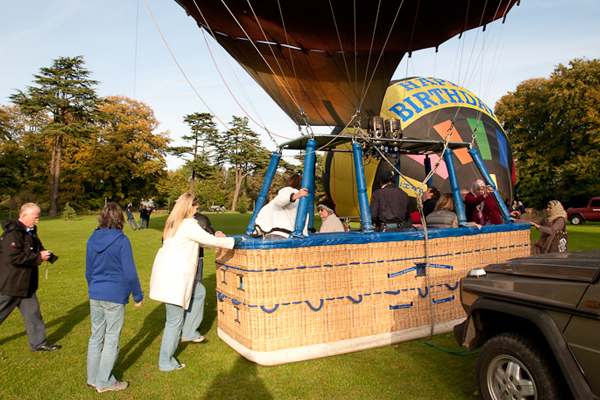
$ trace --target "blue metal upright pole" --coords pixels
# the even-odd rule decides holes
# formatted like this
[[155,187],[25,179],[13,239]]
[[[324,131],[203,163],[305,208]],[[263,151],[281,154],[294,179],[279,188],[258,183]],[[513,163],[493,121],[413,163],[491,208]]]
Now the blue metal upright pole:
[[366,182],[362,160],[362,149],[360,144],[353,141],[352,145],[354,165],[357,188],[362,232],[372,232],[373,229],[366,187]]
[[[425,171],[426,177],[430,173],[432,169],[431,166],[431,160],[429,157],[429,155],[426,155],[424,161]],[[429,179],[427,182],[428,187],[433,187],[433,180],[434,179],[430,178]]]
[[314,184],[311,184],[311,180],[314,181],[314,174],[317,142],[313,139],[308,139],[304,164],[304,170],[302,180],[302,188],[307,188],[309,192],[307,197],[300,198],[299,201],[294,230],[290,236],[293,237],[303,237],[303,232],[306,221],[309,204],[313,204],[313,210],[310,211],[314,214]]
[[460,191],[460,187],[459,187],[454,164],[452,156],[453,156],[453,151],[449,148],[447,148],[443,155],[446,165],[451,186],[454,203],[457,216],[458,216],[459,226],[469,226],[466,217],[465,208]]
[[257,217],[259,212],[262,208],[266,202],[266,198],[268,194],[281,157],[281,152],[273,152],[271,156],[270,163],[264,179],[263,184],[256,203],[255,208],[246,232],[249,236],[254,230],[255,226],[255,221]]
[[468,151],[481,173],[483,177],[487,184],[493,188],[492,194],[502,214],[504,222],[514,222],[514,219],[510,215],[509,211],[496,188],[494,183],[489,174],[481,156],[475,147],[468,149]]

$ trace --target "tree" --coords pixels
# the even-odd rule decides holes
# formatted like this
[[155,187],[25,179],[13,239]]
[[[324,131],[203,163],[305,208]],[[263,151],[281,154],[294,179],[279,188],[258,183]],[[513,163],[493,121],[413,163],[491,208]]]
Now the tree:
[[97,118],[97,107],[102,101],[96,94],[94,87],[98,83],[88,78],[91,73],[84,68],[83,56],[79,56],[72,58],[62,57],[54,61],[52,68],[40,68],[40,74],[35,76],[34,83],[39,86],[27,88],[26,93],[21,91],[10,96],[13,103],[19,105],[23,113],[30,115],[48,115],[52,121],[42,128],[42,134],[51,139],[50,180],[50,216],[57,217],[57,212],[63,143],[69,139],[74,140],[89,137],[94,130],[94,122]]
[[191,160],[187,160],[186,165],[189,166],[192,172],[190,188],[190,193],[194,193],[194,187],[196,176],[205,179],[212,175],[214,168],[211,164],[211,157],[212,157],[210,145],[214,143],[218,135],[218,131],[210,113],[195,113],[185,116],[184,121],[189,125],[192,132],[190,135],[182,136],[182,139],[192,143],[188,146],[171,147],[169,151],[177,157],[191,156]]
[[23,115],[18,106],[0,106],[0,194],[9,197],[8,207],[17,206],[21,203],[33,201],[39,204],[43,203],[42,199],[47,199],[48,189],[46,182],[47,170],[49,159],[49,149],[47,140],[39,140],[41,127],[48,123],[48,118],[39,118]]
[[525,203],[537,208],[543,208],[548,200],[559,199],[566,206],[600,193],[600,60],[575,59],[566,66],[560,64],[548,79],[539,78],[522,82],[515,91],[505,96],[497,103],[495,111],[507,134],[514,152],[517,181],[517,194]]
[[267,150],[261,147],[258,135],[248,127],[248,119],[234,116],[231,125],[233,127],[226,132],[219,135],[214,146],[217,150],[216,159],[216,164],[221,165],[229,164],[233,169],[235,184],[235,188],[233,193],[231,210],[235,212],[237,199],[244,179],[249,173],[258,168],[262,168],[269,163],[269,154]]
[[114,201],[124,200],[137,202],[142,198],[150,198],[158,193],[157,186],[166,169],[165,156],[170,139],[167,132],[154,132],[159,125],[151,108],[145,104],[122,96],[109,96],[99,109],[103,116],[102,125],[92,136],[92,140],[83,143],[73,155],[76,158],[69,163],[70,167],[76,168],[76,175],[81,180],[74,186],[84,186],[86,191],[93,195],[98,207],[106,197]]

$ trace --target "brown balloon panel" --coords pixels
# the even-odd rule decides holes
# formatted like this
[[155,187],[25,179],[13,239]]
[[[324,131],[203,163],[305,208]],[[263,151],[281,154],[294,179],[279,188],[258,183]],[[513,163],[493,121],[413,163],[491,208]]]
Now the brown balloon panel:
[[368,119],[377,115],[388,84],[402,58],[416,50],[437,47],[447,40],[468,30],[483,26],[505,16],[518,0],[444,0],[388,2],[332,0],[292,0],[286,1],[264,0],[252,2],[245,0],[176,0],[202,27],[207,30],[271,97],[293,121],[300,125],[346,126],[356,114],[360,115],[361,126],[366,129]]

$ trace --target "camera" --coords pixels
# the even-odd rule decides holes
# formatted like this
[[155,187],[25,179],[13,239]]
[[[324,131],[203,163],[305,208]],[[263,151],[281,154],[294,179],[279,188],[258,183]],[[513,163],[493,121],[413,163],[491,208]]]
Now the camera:
[[50,256],[48,260],[46,261],[48,261],[52,264],[57,261],[58,257],[57,255],[56,255],[52,252],[50,252]]

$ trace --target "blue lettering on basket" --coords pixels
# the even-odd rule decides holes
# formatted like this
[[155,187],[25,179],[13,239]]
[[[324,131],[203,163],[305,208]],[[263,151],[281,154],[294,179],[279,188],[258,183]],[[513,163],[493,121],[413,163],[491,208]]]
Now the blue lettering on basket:
[[[438,264],[430,263],[429,266],[431,268],[437,268],[448,269],[453,270],[453,266],[447,265]],[[426,263],[419,263],[415,266],[418,268],[424,268],[426,265]]]
[[444,284],[448,289],[453,290],[457,289],[459,285],[459,282],[457,281],[454,286],[449,285],[451,284],[446,283]]
[[429,289],[428,287],[425,287],[425,292],[423,295],[423,291],[422,293],[421,288],[417,288],[420,296],[422,297],[426,297],[428,295]]
[[402,275],[409,272],[416,270],[416,267],[410,267],[410,268],[403,270],[390,274],[388,274],[388,277],[391,278]]
[[447,298],[436,300],[434,298],[433,303],[438,304],[454,300],[454,296],[452,296]]
[[390,310],[392,310],[403,309],[410,308],[414,305],[411,303],[407,303],[409,304],[404,304],[400,305],[390,306]]

